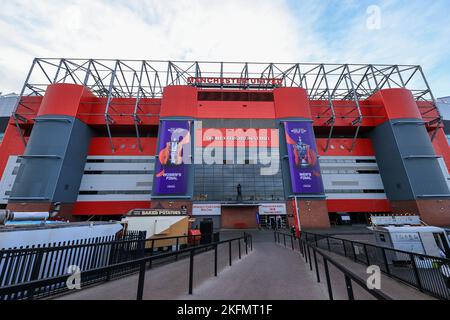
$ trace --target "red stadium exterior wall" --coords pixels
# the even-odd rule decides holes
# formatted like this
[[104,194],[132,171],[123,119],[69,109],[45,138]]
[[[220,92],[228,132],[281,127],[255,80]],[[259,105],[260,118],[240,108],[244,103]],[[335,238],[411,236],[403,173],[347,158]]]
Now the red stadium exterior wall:
[[[333,138],[329,140],[323,137],[329,130],[327,111],[329,101],[321,100],[309,100],[305,88],[279,88],[262,91],[273,95],[273,100],[257,101],[237,101],[199,100],[199,92],[216,92],[221,90],[205,90],[190,86],[169,86],[164,89],[163,98],[142,98],[139,103],[143,114],[137,126],[148,136],[140,136],[141,150],[137,147],[138,139],[132,135],[135,131],[135,119],[131,116],[136,102],[135,98],[112,98],[112,107],[118,112],[110,111],[113,121],[109,124],[114,134],[111,140],[105,136],[92,137],[89,149],[89,156],[155,156],[157,148],[157,134],[160,120],[170,118],[216,119],[310,119],[313,123],[315,132],[325,133],[316,139],[319,156],[347,157],[352,156],[376,156],[371,140],[367,138]],[[25,138],[27,140],[36,116],[49,115],[63,115],[76,117],[100,133],[105,126],[104,108],[107,102],[106,98],[97,98],[85,88],[78,85],[58,84],[49,86],[45,97],[24,97],[21,108],[28,108],[27,123],[23,125]],[[416,103],[410,91],[403,89],[386,89],[378,92],[365,101],[360,101],[362,115],[361,132],[367,132],[389,120],[406,118],[423,119],[420,109],[427,103]],[[396,202],[394,207],[388,199],[328,199],[326,200],[308,200],[307,206],[313,207],[314,215],[308,210],[299,212],[306,226],[312,228],[329,227],[329,222],[326,218],[328,212],[385,212],[402,211],[402,203]],[[72,216],[121,215],[135,208],[149,208],[154,206],[154,200],[142,201],[77,202],[73,204]],[[0,171],[4,170],[9,157],[15,155],[22,155],[25,149],[13,121],[11,120],[0,148]],[[348,115],[354,115],[355,105],[348,101],[334,101],[336,108],[335,129],[345,136],[353,135],[356,129]],[[442,129],[439,129],[433,143],[436,154],[443,157],[448,168],[450,165],[450,149]],[[405,203],[404,208],[416,208],[416,213],[433,216],[424,201],[418,201],[413,205]],[[450,220],[441,217],[429,219],[440,224],[450,224]],[[258,94],[258,92],[250,90],[226,90],[229,92]],[[290,200],[286,200],[287,208],[292,211]],[[112,151],[111,144],[119,147]],[[325,151],[327,144],[334,146]],[[161,200],[160,205],[164,206],[166,202]],[[224,220],[235,221],[224,216]]]

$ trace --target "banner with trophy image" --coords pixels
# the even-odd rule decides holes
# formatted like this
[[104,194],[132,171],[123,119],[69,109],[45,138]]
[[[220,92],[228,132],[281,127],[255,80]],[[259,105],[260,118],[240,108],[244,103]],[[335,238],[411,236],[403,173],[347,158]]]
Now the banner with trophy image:
[[290,169],[292,189],[294,193],[307,194],[320,194],[324,193],[323,185],[314,134],[312,122],[304,121],[290,121],[284,123]]
[[185,194],[187,189],[188,169],[185,159],[190,159],[191,150],[190,121],[178,120],[163,120],[161,125],[158,150],[158,158],[156,162],[155,173],[155,193],[161,195],[180,195]]

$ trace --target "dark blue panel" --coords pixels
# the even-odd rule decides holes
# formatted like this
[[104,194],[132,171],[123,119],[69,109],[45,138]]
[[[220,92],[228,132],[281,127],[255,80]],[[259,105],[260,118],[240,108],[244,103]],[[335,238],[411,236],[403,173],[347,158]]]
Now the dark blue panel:
[[27,202],[41,201],[46,202],[55,202],[72,203],[76,201],[81,180],[83,173],[91,135],[89,127],[77,119],[65,116],[45,116],[37,119],[28,142],[11,194],[10,201]]
[[377,161],[387,197],[391,200],[412,200],[424,197],[435,197],[450,196],[445,178],[441,170],[431,142],[423,123],[416,119],[401,119],[386,122],[374,129],[371,134],[372,141],[376,154]]

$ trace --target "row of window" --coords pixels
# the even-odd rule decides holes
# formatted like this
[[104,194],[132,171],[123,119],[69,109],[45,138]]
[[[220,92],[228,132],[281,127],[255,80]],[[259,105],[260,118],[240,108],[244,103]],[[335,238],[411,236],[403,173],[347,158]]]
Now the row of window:
[[377,159],[327,159],[321,158],[320,161],[320,163],[377,163],[376,160]]
[[333,170],[327,169],[323,169],[321,170],[322,174],[380,174],[379,170],[359,170],[343,169]]
[[151,175],[155,172],[153,171],[146,170],[126,171],[108,171],[104,170],[106,171],[85,171],[84,174],[87,175],[98,175],[107,174],[118,175],[123,174],[123,175],[142,174],[147,174]]
[[81,191],[80,190],[79,195],[113,195],[117,194],[126,195],[151,195],[151,190],[109,190],[107,191]]
[[331,190],[326,189],[325,192],[326,193],[332,193],[336,194],[337,193],[341,194],[352,193],[385,193],[385,191],[381,189],[338,189],[340,190],[333,189],[329,189]]
[[92,159],[88,158],[86,162],[89,163],[149,163],[149,164],[154,162],[154,160],[152,159]]

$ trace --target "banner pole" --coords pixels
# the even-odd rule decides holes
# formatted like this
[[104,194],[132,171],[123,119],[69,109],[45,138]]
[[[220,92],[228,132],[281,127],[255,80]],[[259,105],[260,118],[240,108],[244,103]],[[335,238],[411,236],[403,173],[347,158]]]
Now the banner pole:
[[294,194],[295,211],[297,222],[297,237],[300,237],[301,228],[300,219],[300,215],[298,203],[297,196],[295,195]]

